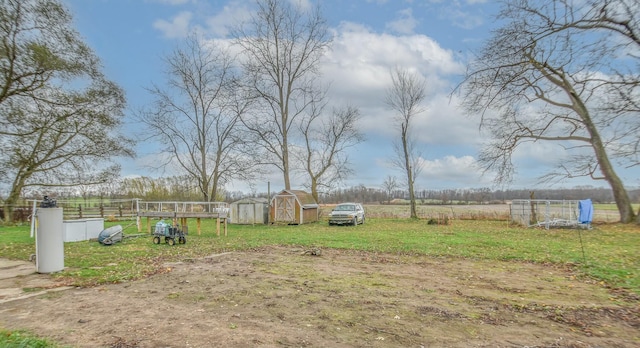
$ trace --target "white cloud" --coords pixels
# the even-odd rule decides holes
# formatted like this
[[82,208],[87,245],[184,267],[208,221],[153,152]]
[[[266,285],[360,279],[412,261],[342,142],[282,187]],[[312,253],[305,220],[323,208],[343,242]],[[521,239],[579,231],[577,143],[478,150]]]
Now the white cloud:
[[479,119],[466,115],[459,104],[459,100],[457,96],[451,96],[441,92],[437,94],[428,96],[425,102],[426,110],[421,114],[416,117],[414,127],[416,139],[427,146],[436,144],[440,145],[465,146],[479,148],[482,139],[478,127]]
[[246,5],[247,4],[237,1],[233,1],[223,7],[219,13],[206,19],[206,23],[210,33],[217,37],[226,37],[229,32],[229,28],[234,25],[249,18],[251,11]]
[[[432,130],[435,124],[460,123],[462,117],[455,109],[455,105],[448,105],[448,94],[452,87],[448,79],[452,75],[464,73],[463,66],[456,61],[452,52],[444,49],[430,38],[424,35],[397,36],[373,33],[366,28],[352,23],[343,23],[337,30],[331,50],[322,64],[322,69],[325,79],[331,83],[330,99],[338,105],[350,104],[359,108],[364,117],[363,130],[388,136],[392,136],[395,130],[389,126],[390,112],[384,103],[385,95],[391,83],[390,74],[395,67],[413,70],[427,81],[428,101],[438,103],[432,107],[426,105],[428,112],[421,121],[427,121]],[[461,137],[470,135],[464,132]],[[430,121],[435,118],[439,123]]]
[[468,12],[457,9],[450,8],[446,10],[444,15],[451,20],[453,24],[459,27],[466,29],[472,29],[479,26],[483,24],[484,20],[482,16],[475,15]]
[[312,2],[309,0],[288,0],[290,1],[292,5],[296,6],[304,10],[310,10],[313,6]]
[[492,182],[492,177],[482,175],[482,170],[478,165],[474,157],[470,156],[465,156],[457,157],[448,155],[438,159],[430,160],[423,159],[422,163],[423,167],[416,181],[417,184],[430,188],[435,182],[439,182],[440,188],[465,187],[473,187],[490,186]]
[[386,24],[386,28],[394,32],[402,34],[413,34],[414,30],[418,24],[418,21],[413,17],[412,8],[408,8],[397,12],[398,14],[397,19]]
[[473,29],[483,24],[485,19],[485,14],[470,7],[471,6],[484,3],[484,0],[467,0],[467,4],[462,4],[457,1],[452,2],[443,7],[438,15],[440,19],[446,20],[450,21],[453,25],[466,29]]
[[177,38],[186,37],[190,30],[190,24],[193,14],[188,11],[184,11],[173,17],[171,21],[167,21],[163,19],[159,19],[154,22],[153,25],[154,28],[162,32],[165,37],[170,38]]
[[430,160],[422,159],[423,169],[421,173],[422,176],[431,177],[447,178],[448,177],[460,177],[467,173],[472,169],[477,170],[477,165],[475,159],[471,156],[465,156],[458,158],[454,156],[446,156],[441,159]]

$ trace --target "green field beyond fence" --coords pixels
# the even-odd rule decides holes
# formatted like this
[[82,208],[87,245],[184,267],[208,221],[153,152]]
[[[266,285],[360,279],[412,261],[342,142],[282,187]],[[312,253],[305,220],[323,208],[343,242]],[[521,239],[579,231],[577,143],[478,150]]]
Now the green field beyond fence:
[[[551,263],[570,267],[586,281],[601,282],[602,286],[625,289],[640,295],[640,229],[637,225],[607,224],[595,224],[591,230],[526,228],[512,225],[505,221],[485,220],[452,220],[446,225],[430,224],[425,220],[368,217],[364,226],[328,226],[326,218],[317,223],[302,225],[229,225],[228,236],[218,237],[215,232],[215,220],[202,220],[202,235],[194,233],[187,235],[187,244],[170,247],[164,244],[154,245],[149,234],[135,236],[138,232],[134,226],[125,229],[125,236],[133,236],[111,246],[103,246],[95,241],[65,243],[65,270],[52,276],[64,278],[70,283],[81,286],[126,281],[140,278],[159,272],[163,263],[201,257],[223,251],[248,250],[269,245],[286,245],[299,247],[337,248],[383,253],[429,255],[435,257],[444,257],[523,262]],[[35,242],[29,235],[29,225],[0,227],[0,255],[7,258],[26,260],[35,252]],[[189,220],[189,230],[196,231],[195,221]]]
[[[109,200],[90,200],[76,199],[74,200],[58,201],[58,207],[64,208],[64,220],[88,218],[103,218],[108,221],[132,220],[136,215],[136,200],[127,199]],[[480,220],[497,220],[510,221],[510,204],[484,204],[478,205],[454,204],[452,205],[417,205],[417,216],[422,219],[440,219],[445,218],[449,219]],[[402,204],[380,205],[364,205],[369,218],[408,218],[410,213],[408,204]],[[620,219],[615,204],[594,204],[593,222],[615,222]],[[15,207],[14,214],[17,222],[28,222],[32,212],[33,202],[25,203]],[[333,205],[321,205],[321,215],[326,216]],[[637,211],[640,205],[635,204],[633,208]],[[0,206],[0,217],[4,216]]]

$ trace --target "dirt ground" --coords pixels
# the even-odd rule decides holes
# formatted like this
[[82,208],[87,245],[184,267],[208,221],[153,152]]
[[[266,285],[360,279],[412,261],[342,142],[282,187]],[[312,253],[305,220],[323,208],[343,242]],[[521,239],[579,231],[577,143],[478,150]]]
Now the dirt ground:
[[[491,262],[417,256],[405,256],[325,249],[315,250],[270,247],[247,252],[223,253],[175,264],[167,264],[164,272],[143,280],[90,288],[58,288],[49,275],[29,274],[0,281],[0,327],[7,329],[24,329],[73,347],[640,347],[640,299],[636,296],[614,291],[594,281],[575,277],[569,267],[510,262]],[[49,288],[61,291],[11,293],[10,286],[42,288],[48,282]]]

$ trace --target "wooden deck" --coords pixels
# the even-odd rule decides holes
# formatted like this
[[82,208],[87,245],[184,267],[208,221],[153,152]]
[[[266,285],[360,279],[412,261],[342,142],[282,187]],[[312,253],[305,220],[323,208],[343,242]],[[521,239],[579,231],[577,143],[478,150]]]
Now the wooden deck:
[[227,221],[229,214],[229,207],[227,203],[223,202],[188,202],[166,201],[146,202],[148,201],[137,201],[137,213],[138,231],[142,233],[142,227],[141,218],[146,217],[146,228],[148,233],[152,232],[152,227],[151,220],[155,218],[164,219],[171,219],[174,224],[178,223],[182,226],[184,231],[188,233],[187,228],[189,218],[196,218],[198,236],[201,235],[201,219],[216,219],[216,234],[220,237],[221,225],[224,229],[224,235],[227,236]]

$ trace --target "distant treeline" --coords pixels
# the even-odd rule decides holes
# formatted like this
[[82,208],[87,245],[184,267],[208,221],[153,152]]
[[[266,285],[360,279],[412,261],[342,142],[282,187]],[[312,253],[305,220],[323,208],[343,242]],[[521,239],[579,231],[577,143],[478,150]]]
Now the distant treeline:
[[[595,203],[609,203],[614,202],[612,191],[606,188],[586,187],[573,187],[575,188],[516,190],[494,190],[487,188],[454,189],[436,190],[420,190],[415,193],[419,204],[438,204],[442,205],[459,204],[498,204],[517,199],[531,199],[533,194],[533,199],[558,200],[580,200],[589,198]],[[319,203],[330,204],[349,201],[371,204],[408,204],[408,192],[401,190],[387,192],[381,189],[366,187],[361,185],[348,188],[338,189],[321,195]],[[247,196],[243,192],[229,192],[226,199],[229,203]],[[633,202],[640,203],[640,189],[629,190]],[[260,197],[268,197],[267,192],[256,195]]]
[[[105,184],[82,187],[32,189],[24,193],[23,199],[41,199],[45,194],[60,200],[66,200],[78,198],[83,200],[122,199],[133,199],[137,198],[150,201],[202,201],[203,196],[196,185],[188,177],[176,176],[174,177],[152,178],[147,177],[125,178]],[[516,199],[530,199],[532,194],[535,199],[564,200],[577,200],[589,198],[596,203],[609,203],[614,201],[611,189],[588,186],[577,186],[572,188],[500,190],[495,190],[487,187],[477,188],[432,190],[426,189],[415,191],[419,204],[475,204],[502,203]],[[320,203],[330,204],[347,201],[354,201],[369,204],[403,204],[408,198],[408,193],[403,190],[388,191],[378,187],[367,187],[362,184],[353,187],[336,189],[320,194]],[[233,202],[246,197],[268,197],[268,192],[248,192],[219,190],[219,195],[212,200],[217,201]],[[633,203],[640,203],[640,188],[628,190]],[[282,188],[272,190],[271,195],[278,193]]]

